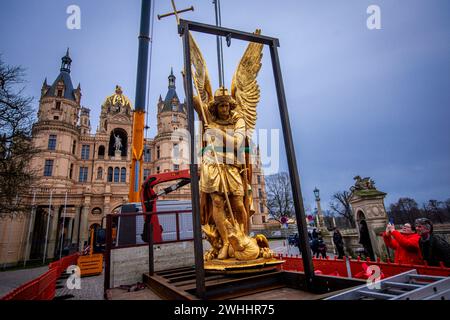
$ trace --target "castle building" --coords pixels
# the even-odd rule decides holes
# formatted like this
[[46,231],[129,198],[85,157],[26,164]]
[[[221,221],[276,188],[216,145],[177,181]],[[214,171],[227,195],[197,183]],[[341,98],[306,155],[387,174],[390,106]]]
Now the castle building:
[[[132,142],[133,110],[131,102],[124,94],[120,86],[116,86],[115,93],[107,97],[101,106],[99,124],[95,134],[91,134],[90,109],[81,105],[82,92],[80,84],[74,89],[71,77],[71,59],[68,50],[62,61],[59,75],[50,86],[45,79],[42,87],[37,120],[33,127],[33,144],[42,150],[32,161],[31,168],[37,173],[39,180],[38,187],[29,196],[29,202],[33,207],[31,212],[20,214],[12,220],[0,220],[0,263],[13,264],[25,260],[43,259],[44,251],[48,260],[58,256],[61,248],[70,246],[79,250],[88,239],[90,228],[105,225],[105,215],[112,213],[117,213],[122,204],[127,203],[129,190]],[[143,179],[153,174],[189,169],[189,149],[187,133],[187,114],[186,105],[180,101],[176,89],[176,79],[172,70],[168,78],[168,90],[164,100],[160,95],[156,110],[157,124],[157,135],[152,139],[146,139],[143,160]],[[261,162],[257,161],[253,168],[252,182],[255,214],[251,217],[255,229],[262,228],[267,219],[268,214],[264,204],[266,197]],[[190,189],[189,185],[165,197],[171,199],[190,199]]]

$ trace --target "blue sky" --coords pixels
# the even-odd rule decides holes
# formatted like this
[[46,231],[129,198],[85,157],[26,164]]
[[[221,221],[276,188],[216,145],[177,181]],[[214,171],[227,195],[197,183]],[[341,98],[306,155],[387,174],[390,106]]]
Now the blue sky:
[[[371,176],[380,190],[388,193],[386,205],[404,196],[415,198],[420,203],[433,199],[444,200],[450,197],[450,4],[448,0],[376,0],[314,1],[222,0],[222,22],[224,26],[247,31],[261,28],[263,34],[279,38],[281,45],[279,51],[305,203],[314,208],[312,191],[316,186],[321,190],[322,206],[327,207],[332,193],[350,188],[354,175]],[[83,96],[81,104],[91,109],[91,125],[95,132],[102,103],[118,83],[134,102],[140,8],[140,0],[44,0],[40,1],[18,0],[3,0],[0,12],[0,52],[7,64],[21,65],[27,69],[27,94],[34,96],[37,107],[41,85],[46,76],[51,84],[59,73],[60,59],[69,46],[73,60],[71,76],[75,86],[80,82]],[[150,87],[150,138],[156,131],[156,104],[159,96],[167,93],[167,77],[172,66],[177,76],[178,94],[184,97],[179,75],[182,68],[182,48],[173,17],[154,22],[152,69]],[[278,112],[269,52],[265,50],[263,64],[259,77],[262,93],[259,111],[258,128],[271,129],[281,128]],[[184,8],[194,4],[195,11],[184,14],[184,18],[214,25],[214,8],[212,1],[177,0],[177,7]],[[218,86],[215,45],[215,38],[202,35],[196,35],[208,63],[214,89]],[[228,88],[237,63],[245,48],[245,43],[234,40],[230,48],[225,47],[225,80]],[[370,30],[366,27],[367,7],[374,4],[381,8],[381,30]],[[68,30],[66,8],[73,3],[81,8],[81,30]],[[171,11],[170,0],[157,0],[154,14]],[[284,152],[281,148],[281,170],[287,170]]]

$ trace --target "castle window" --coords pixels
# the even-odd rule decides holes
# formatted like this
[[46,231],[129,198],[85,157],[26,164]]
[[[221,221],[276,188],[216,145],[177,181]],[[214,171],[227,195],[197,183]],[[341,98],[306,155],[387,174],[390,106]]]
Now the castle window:
[[266,223],[266,216],[263,215],[262,218],[262,222],[265,223]]
[[45,163],[44,172],[44,176],[47,177],[51,177],[53,172],[53,166],[54,160],[46,160]]
[[108,169],[108,176],[107,180],[108,182],[112,182],[113,180],[113,169],[114,168],[110,167]]
[[57,96],[60,97],[64,96],[63,95],[63,90],[58,90],[57,92]]
[[80,167],[79,174],[79,182],[87,182],[88,174],[88,167]]
[[151,149],[147,146],[146,145],[144,156],[144,162],[151,162]]
[[257,183],[260,184],[261,184],[261,177],[259,174],[257,177]]
[[75,156],[76,152],[76,142],[74,139],[72,147],[72,154],[74,154]]
[[59,110],[57,111],[61,110],[61,102],[57,101],[59,102],[56,102],[56,107],[55,105],[56,110]]
[[89,160],[90,152],[90,145],[83,145],[82,148],[81,155],[81,159],[84,160]]
[[263,198],[262,191],[261,189],[258,189],[258,195],[260,200]]
[[117,166],[114,170],[114,182],[117,183],[119,182],[120,170]]
[[158,145],[157,150],[157,159],[160,159],[160,148]]
[[69,179],[72,179],[73,177],[73,170],[74,166],[72,163],[70,166],[69,175]]
[[59,120],[59,116],[54,116],[54,120]]
[[172,105],[172,110],[173,112],[177,112],[178,110],[178,109],[177,105],[173,104],[175,105]]
[[157,171],[156,169],[158,175],[160,172],[160,167],[157,167]]
[[179,171],[180,170],[180,166],[178,164],[174,164],[173,169],[175,171]]
[[102,180],[103,178],[103,168],[101,167],[100,166],[97,170],[97,180]]
[[260,213],[264,213],[264,205],[262,201],[260,201]]
[[173,159],[179,159],[180,155],[179,145],[178,144],[174,144],[173,147]]
[[121,183],[125,183],[126,181],[126,168],[122,167],[124,168],[121,168],[121,174],[120,181]]
[[51,135],[49,136],[48,145],[48,150],[52,151],[56,150],[56,148],[57,136],[55,135]]
[[101,145],[99,148],[98,154],[98,158],[101,159],[103,159],[105,155],[105,146]]
[[148,177],[150,174],[150,169],[144,169],[143,174],[143,180],[145,181]]
[[173,114],[172,117],[172,122],[178,122],[178,115],[177,114]]

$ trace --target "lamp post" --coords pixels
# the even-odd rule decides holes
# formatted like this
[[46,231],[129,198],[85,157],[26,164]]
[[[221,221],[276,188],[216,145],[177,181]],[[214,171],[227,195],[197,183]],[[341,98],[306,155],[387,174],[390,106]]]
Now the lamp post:
[[314,193],[317,207],[318,223],[318,228],[321,229],[325,227],[322,213],[320,203],[320,192],[318,188],[316,187],[313,191]]

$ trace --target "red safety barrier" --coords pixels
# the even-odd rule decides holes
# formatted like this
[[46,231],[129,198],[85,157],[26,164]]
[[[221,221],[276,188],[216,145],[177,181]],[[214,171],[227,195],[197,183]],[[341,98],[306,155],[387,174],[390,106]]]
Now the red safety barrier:
[[333,276],[344,277],[348,277],[348,274],[346,265],[345,260],[339,259],[338,260],[336,256],[334,259],[313,258],[313,262],[314,268],[316,274],[320,274]]
[[376,262],[368,260],[365,261],[360,259],[355,260],[350,260],[350,267],[352,275],[356,275],[363,270],[363,264],[374,265],[378,266],[385,277],[390,277],[416,268],[418,274],[425,275],[446,276],[446,277],[450,276],[450,268],[446,268],[442,263],[440,267],[435,267],[424,265],[402,264],[397,264],[389,262],[382,262],[379,260]]
[[[450,268],[445,267],[441,262],[441,267],[435,267],[424,265],[417,265],[397,264],[389,262],[381,262],[378,258],[378,261],[362,260],[359,258],[355,260],[349,259],[349,264],[352,277],[362,278],[367,277],[366,270],[368,266],[377,265],[380,269],[383,278],[393,276],[408,271],[412,269],[416,269],[418,274],[425,275],[446,276],[446,277],[450,276]],[[315,274],[329,275],[343,277],[349,277],[347,270],[346,258],[342,259],[321,259],[313,258],[313,263]],[[304,272],[302,257],[290,255],[291,256],[278,255],[277,258],[286,262],[280,266],[280,269],[293,271]]]
[[56,289],[56,282],[63,272],[71,265],[76,265],[79,254],[76,253],[49,264],[49,270],[45,273],[37,278],[28,282],[12,291],[0,299],[1,300],[51,300],[55,297]]
[[[313,258],[313,263],[315,274],[331,275],[332,276],[348,277],[347,268],[344,260],[338,259],[337,258],[333,259]],[[303,262],[302,258],[297,255],[286,256],[280,255],[277,258],[286,262],[281,265],[280,269],[287,270],[302,272],[304,271]]]

